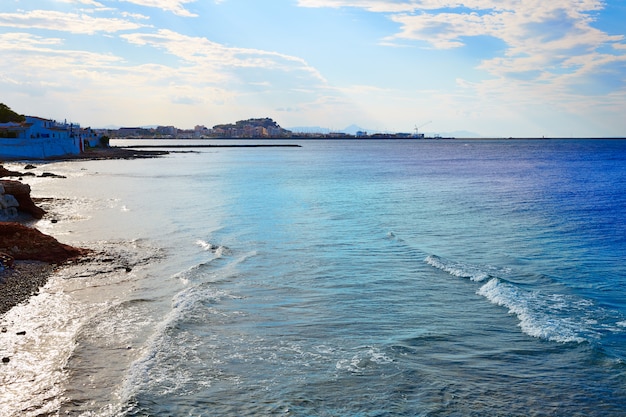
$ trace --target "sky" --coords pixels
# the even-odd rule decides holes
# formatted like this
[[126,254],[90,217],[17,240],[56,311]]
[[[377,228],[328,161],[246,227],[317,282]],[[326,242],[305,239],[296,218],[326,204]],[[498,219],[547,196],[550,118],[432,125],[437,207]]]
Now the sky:
[[444,134],[465,132],[484,137],[584,137],[626,136],[626,0],[265,0],[1,0],[0,5],[0,100],[18,113],[77,123],[84,127],[172,125],[179,128],[208,127],[250,118],[271,117],[284,128],[317,126],[339,131],[353,124],[368,130]]

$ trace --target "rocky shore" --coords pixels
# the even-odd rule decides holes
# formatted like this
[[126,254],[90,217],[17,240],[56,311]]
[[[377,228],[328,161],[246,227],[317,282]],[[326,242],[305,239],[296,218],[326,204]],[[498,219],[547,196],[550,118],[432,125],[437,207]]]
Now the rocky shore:
[[169,154],[169,151],[159,150],[142,150],[129,148],[111,147],[105,148],[93,148],[87,149],[82,153],[49,158],[49,160],[78,160],[82,159],[95,160],[118,159],[136,159],[153,158],[163,156]]
[[[34,220],[43,218],[46,214],[45,210],[37,206],[30,196],[30,186],[14,179],[35,175],[28,171],[35,167],[29,164],[24,167],[25,172],[7,170],[0,164],[0,316],[37,293],[45,285],[55,268],[67,263],[84,259],[92,251],[66,245],[28,225]],[[144,151],[111,147],[111,148],[90,149],[82,154],[53,158],[57,160],[89,159],[93,160],[108,159],[130,159],[158,157],[169,153],[165,151]],[[45,177],[59,177],[51,173],[45,173]]]
[[31,296],[37,294],[39,290],[47,281],[49,277],[56,267],[70,261],[86,256],[90,251],[86,249],[72,247],[59,242],[54,238],[26,225],[14,222],[0,222],[0,314],[25,301]]
[[8,269],[0,273],[0,315],[5,313],[15,306],[27,300],[38,293],[41,287],[45,285],[54,270],[54,266],[44,262],[30,261],[16,261],[13,268]]

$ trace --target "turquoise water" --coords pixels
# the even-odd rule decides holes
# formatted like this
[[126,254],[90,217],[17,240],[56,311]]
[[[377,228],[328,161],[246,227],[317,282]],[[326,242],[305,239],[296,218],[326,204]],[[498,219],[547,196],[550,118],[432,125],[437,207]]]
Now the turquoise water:
[[[3,324],[30,323],[31,345],[10,342],[19,352],[6,369],[1,401],[11,415],[38,415],[41,411],[73,415],[196,416],[621,416],[626,408],[626,168],[626,141],[557,140],[551,141],[303,141],[300,148],[202,149],[150,160],[54,163],[44,169],[68,176],[65,180],[30,179],[34,195],[60,197],[53,211],[59,222],[43,221],[37,226],[65,242],[91,247],[113,255],[95,255],[93,265],[79,265],[60,272],[39,297],[2,318]],[[27,378],[20,362],[38,368],[39,378]],[[19,400],[29,405],[11,408]]]

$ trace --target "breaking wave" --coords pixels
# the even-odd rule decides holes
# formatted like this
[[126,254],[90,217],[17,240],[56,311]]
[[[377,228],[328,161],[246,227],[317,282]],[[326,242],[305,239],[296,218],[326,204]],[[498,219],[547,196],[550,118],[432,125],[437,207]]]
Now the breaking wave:
[[196,241],[196,245],[206,251],[214,253],[218,257],[231,254],[228,247],[211,243],[200,239]]
[[499,272],[504,273],[508,271],[502,270],[497,270],[496,268],[488,266],[480,266],[468,264],[467,263],[455,262],[447,260],[435,255],[429,255],[425,260],[426,263],[434,267],[450,274],[450,275],[462,278],[467,278],[473,281],[478,282],[484,281],[493,276],[490,274]]
[[541,289],[528,289],[507,279],[511,273],[510,269],[477,265],[447,260],[435,255],[429,255],[424,262],[453,276],[468,279],[475,282],[485,283],[475,292],[494,304],[507,308],[509,313],[518,317],[520,327],[525,334],[542,339],[562,343],[585,343],[600,339],[604,334],[623,331],[624,318],[617,312],[608,310],[598,306],[592,301],[573,295],[549,292]]

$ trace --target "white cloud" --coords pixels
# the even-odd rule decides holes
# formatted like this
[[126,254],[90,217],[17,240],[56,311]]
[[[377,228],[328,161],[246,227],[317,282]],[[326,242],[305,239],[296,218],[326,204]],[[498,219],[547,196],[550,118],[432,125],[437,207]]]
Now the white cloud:
[[[516,93],[526,95],[532,93],[532,99],[552,94],[554,99],[564,103],[572,98],[565,95],[568,88],[588,82],[591,74],[605,71],[612,65],[622,65],[626,59],[623,35],[612,36],[594,27],[594,13],[605,7],[602,0],[553,0],[549,2],[541,0],[503,0],[496,2],[492,0],[433,0],[409,1],[349,0],[299,0],[298,4],[303,7],[352,7],[374,12],[383,12],[394,22],[400,24],[400,31],[382,40],[381,44],[396,46],[412,42],[435,49],[454,49],[466,47],[477,37],[490,37],[502,42],[502,51],[492,51],[494,56],[483,60],[478,67],[495,78],[490,81],[474,84],[480,94],[490,91],[511,94],[511,85],[518,89]],[[615,89],[623,88],[626,84],[622,78],[622,83],[616,82]],[[611,53],[598,51],[609,45]]]
[[422,2],[416,1],[391,1],[369,0],[356,0],[352,1],[348,0],[298,0],[298,5],[301,7],[318,8],[337,8],[346,7],[361,8],[373,12],[392,12],[396,13],[401,12],[408,12],[416,10],[420,8]]
[[170,54],[176,56],[189,63],[193,63],[205,69],[210,68],[214,70],[228,68],[258,68],[291,72],[296,71],[306,73],[310,78],[319,82],[324,82],[323,78],[316,69],[307,64],[303,59],[275,52],[244,48],[228,47],[211,41],[205,38],[188,36],[169,30],[162,29],[155,33],[146,34],[138,33],[120,35],[124,39],[133,44],[163,49]]
[[53,69],[58,68],[66,69],[69,66],[79,66],[86,65],[94,67],[111,64],[113,62],[121,61],[121,59],[110,54],[102,54],[76,50],[65,50],[57,48],[63,44],[63,40],[59,38],[46,38],[37,36],[27,33],[6,33],[0,35],[0,49],[5,57],[11,56],[10,60],[2,60],[9,61],[6,65],[15,68],[15,71],[27,71],[40,67]]
[[102,4],[94,0],[56,0],[57,2],[75,4],[73,3],[88,5],[93,6],[98,8],[102,8],[106,7]]
[[44,117],[57,118],[73,117],[75,121],[85,124],[150,124],[156,122],[174,121],[173,116],[180,121],[191,119],[201,120],[202,105],[192,111],[180,109],[189,106],[185,103],[207,103],[232,100],[234,93],[219,86],[220,79],[199,81],[194,78],[200,74],[184,67],[175,68],[160,64],[129,65],[122,57],[110,54],[102,54],[64,48],[62,39],[41,38],[27,33],[0,34],[0,87],[6,100],[23,113],[40,115]]
[[[194,15],[193,0],[51,0],[71,4],[72,13],[62,13],[67,4],[54,11],[34,10],[0,14],[0,89],[5,100],[20,112],[55,118],[70,117],[84,124],[173,124],[181,127],[269,115],[278,108],[284,116],[282,126],[318,124],[339,128],[354,122],[369,128],[408,130],[421,120],[433,120],[432,131],[456,126],[490,135],[509,130],[511,125],[536,134],[551,134],[543,129],[548,123],[563,126],[599,123],[604,132],[621,130],[625,104],[626,45],[622,36],[611,36],[596,27],[594,17],[603,4],[598,0],[554,0],[548,3],[537,0],[416,0],[394,1],[368,0],[298,0],[299,7],[353,8],[379,14],[396,25],[396,31],[380,38],[381,43],[406,47],[387,51],[392,58],[412,60],[411,54],[434,56],[432,69],[419,70],[419,79],[433,78],[433,83],[396,78],[393,83],[372,85],[374,76],[354,77],[356,85],[328,85],[343,78],[332,65],[313,55],[309,59],[281,52],[281,40],[256,48],[235,47],[206,38],[216,29],[186,18]],[[239,45],[243,37],[220,33],[220,41]],[[155,8],[169,13],[168,19],[157,19]],[[330,83],[310,62],[326,69]],[[477,45],[486,40],[487,48],[475,54]],[[406,76],[390,69],[389,79]],[[52,29],[53,37],[38,37]],[[338,35],[337,42],[351,42]],[[308,44],[300,50],[308,54]],[[373,72],[373,66],[360,69]],[[12,29],[19,33],[2,33]],[[192,24],[177,30],[186,22]],[[250,45],[263,43],[243,41]]]
[[[149,48],[148,54],[140,53],[142,64],[130,63],[120,55],[95,53],[65,48],[62,38],[45,38],[26,33],[0,33],[0,54],[4,57],[0,64],[0,88],[5,98],[17,108],[28,107],[23,112],[54,118],[71,117],[84,124],[104,125],[112,123],[137,125],[160,123],[190,126],[197,124],[231,120],[235,113],[244,118],[258,113],[259,108],[273,108],[303,101],[312,101],[319,91],[297,92],[297,88],[313,87],[323,85],[324,81],[317,71],[300,58],[268,51],[242,48],[230,48],[201,37],[190,37],[166,29],[150,34],[125,34],[120,36],[132,45]],[[159,57],[159,49],[174,57],[166,60]]]
[[197,17],[197,14],[192,13],[186,7],[185,9],[185,4],[194,2],[197,0],[118,0],[127,2],[146,7],[158,8],[167,11],[171,12],[176,15],[184,17]]
[[35,28],[40,29],[54,30],[79,34],[94,34],[98,32],[102,32],[111,33],[120,31],[140,28],[145,26],[131,21],[113,18],[97,18],[84,14],[68,13],[46,10],[35,10],[33,11],[18,13],[0,13],[0,26],[27,29],[31,29]]

